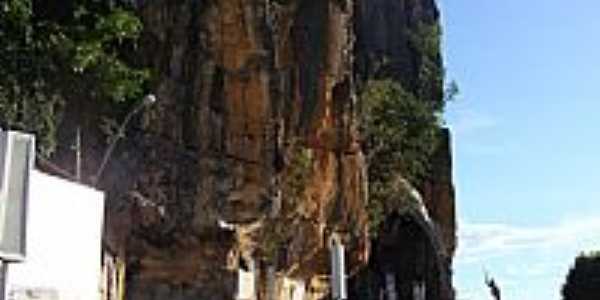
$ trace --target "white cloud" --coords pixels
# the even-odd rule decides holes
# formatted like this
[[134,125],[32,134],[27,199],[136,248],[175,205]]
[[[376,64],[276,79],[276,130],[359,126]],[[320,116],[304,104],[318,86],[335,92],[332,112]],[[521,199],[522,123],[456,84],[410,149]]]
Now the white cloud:
[[448,124],[455,134],[462,136],[494,128],[498,125],[497,119],[488,114],[488,113],[471,108],[465,105],[459,105],[449,109],[447,114]]
[[514,254],[515,252],[535,249],[539,251],[564,247],[580,247],[582,251],[593,246],[600,246],[600,217],[592,217],[588,218],[576,218],[564,221],[554,225],[533,227],[516,226],[507,224],[483,223],[476,223],[462,222],[459,229],[458,263],[476,263],[486,259]]
[[542,226],[521,226],[497,223],[475,223],[461,220],[459,230],[459,247],[455,267],[456,274],[455,281],[459,299],[485,299],[489,297],[489,292],[483,283],[483,275],[487,268],[500,284],[505,299],[533,299],[560,298],[560,288],[571,264],[579,252],[600,249],[600,216],[570,217],[554,224]]
[[505,141],[494,139],[490,139],[490,131],[496,130],[500,123],[496,117],[486,112],[469,106],[465,104],[457,104],[450,106],[446,114],[447,125],[451,130],[456,141],[454,145],[465,153],[477,156],[491,156],[504,155],[513,147]]

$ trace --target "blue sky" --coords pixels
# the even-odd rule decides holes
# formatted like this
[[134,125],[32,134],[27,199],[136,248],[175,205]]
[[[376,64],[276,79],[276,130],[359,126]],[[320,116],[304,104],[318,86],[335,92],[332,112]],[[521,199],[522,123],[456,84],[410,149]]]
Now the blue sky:
[[600,8],[600,0],[565,0],[439,0],[444,22],[444,48],[448,78],[457,80],[462,94],[447,110],[446,119],[454,134],[455,179],[459,221],[459,250],[455,263],[455,283],[459,299],[470,300],[490,299],[483,283],[483,268],[487,270],[497,278],[503,290],[503,299],[516,300],[560,299],[560,288],[574,256],[581,251],[600,248],[600,19],[596,16]]

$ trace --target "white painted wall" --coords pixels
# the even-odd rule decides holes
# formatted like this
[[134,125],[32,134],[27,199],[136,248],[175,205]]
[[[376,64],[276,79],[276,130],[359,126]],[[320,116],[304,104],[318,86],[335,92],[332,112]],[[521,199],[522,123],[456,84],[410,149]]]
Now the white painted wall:
[[236,300],[251,300],[256,299],[255,282],[255,270],[253,264],[247,272],[241,269],[238,270],[238,282]]
[[282,291],[283,295],[279,299],[294,300],[304,300],[305,296],[305,289],[306,285],[304,281],[290,278],[284,276],[283,281]]
[[331,271],[331,286],[332,298],[336,300],[342,299],[343,300],[347,299],[346,273],[345,272],[345,249],[343,245],[340,240],[340,237],[335,233],[330,240],[330,249]]
[[101,245],[104,203],[103,193],[81,185],[44,174],[34,170],[31,177],[27,232],[26,258],[24,263],[8,265],[7,289],[9,294],[8,299],[20,300],[25,299],[34,299],[87,300],[100,300]]

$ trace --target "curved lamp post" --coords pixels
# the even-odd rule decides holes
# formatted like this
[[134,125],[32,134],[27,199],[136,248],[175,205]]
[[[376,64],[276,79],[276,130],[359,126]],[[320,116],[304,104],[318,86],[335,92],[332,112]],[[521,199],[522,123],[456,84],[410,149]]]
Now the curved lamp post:
[[138,113],[144,108],[156,102],[156,96],[152,94],[147,94],[143,99],[137,106],[128,113],[119,127],[116,138],[114,139],[106,150],[103,157],[102,161],[96,173],[92,178],[91,182],[93,186],[97,186],[98,183],[117,143],[124,135],[125,131],[127,125],[134,115]]

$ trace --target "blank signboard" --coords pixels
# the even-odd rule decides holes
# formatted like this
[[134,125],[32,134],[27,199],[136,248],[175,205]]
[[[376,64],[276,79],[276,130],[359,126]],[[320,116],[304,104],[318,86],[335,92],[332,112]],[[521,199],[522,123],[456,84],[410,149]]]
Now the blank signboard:
[[2,131],[0,134],[0,258],[6,261],[20,261],[24,259],[25,255],[25,244],[27,205],[30,172],[32,170],[35,157],[35,144],[34,136],[12,131]]

